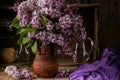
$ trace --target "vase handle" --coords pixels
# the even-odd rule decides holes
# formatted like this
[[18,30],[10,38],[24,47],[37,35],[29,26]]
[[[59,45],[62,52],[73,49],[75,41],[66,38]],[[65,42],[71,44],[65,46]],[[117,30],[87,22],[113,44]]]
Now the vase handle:
[[85,42],[84,40],[82,45],[83,47],[83,58],[84,58],[83,62],[87,62],[90,58],[90,56],[93,50],[93,46],[94,44],[93,40],[89,37],[88,36],[86,40],[89,40],[90,42],[90,50],[88,51],[87,52]]

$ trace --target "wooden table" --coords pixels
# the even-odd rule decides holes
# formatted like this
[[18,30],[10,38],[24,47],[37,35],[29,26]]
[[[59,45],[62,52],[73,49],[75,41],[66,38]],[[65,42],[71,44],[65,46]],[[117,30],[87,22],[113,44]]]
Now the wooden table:
[[[58,60],[59,64],[59,71],[68,69],[73,70],[75,70],[77,66],[82,65],[79,63],[72,63],[74,62],[70,59],[66,59],[66,57],[62,57],[62,58]],[[30,65],[30,67],[28,66],[22,66],[18,63],[8,63],[10,64],[6,63],[8,64],[0,64],[0,80],[15,80],[11,78],[4,72],[5,67],[9,65],[16,65],[18,67],[31,69],[30,70],[32,69]],[[36,80],[69,80],[69,78],[35,78],[37,79],[33,79]]]
[[[0,72],[0,80],[15,80],[11,78],[4,72]],[[61,79],[57,78],[38,78],[33,80],[69,80],[69,78],[59,78]]]

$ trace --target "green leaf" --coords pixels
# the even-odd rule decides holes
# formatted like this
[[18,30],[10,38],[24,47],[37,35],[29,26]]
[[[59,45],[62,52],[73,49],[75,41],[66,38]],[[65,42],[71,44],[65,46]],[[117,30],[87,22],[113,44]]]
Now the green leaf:
[[19,22],[20,22],[18,18],[18,15],[16,15],[16,16],[12,22],[11,22],[10,26],[14,27],[15,28],[19,28],[20,26],[19,27]]
[[22,44],[28,43],[30,40],[30,38],[24,37],[22,40]]
[[28,28],[27,31],[32,33],[35,29],[36,28]]
[[15,28],[19,28],[20,27],[19,24],[19,20],[18,19],[14,19],[11,24],[10,26],[14,27]]
[[31,48],[32,52],[35,53],[36,53],[37,49],[37,42],[36,40]]
[[31,44],[27,44],[26,48],[28,48],[29,47],[33,45]]
[[18,33],[19,34],[24,33],[22,32],[26,32],[26,28],[21,28]]
[[27,34],[23,33],[22,34],[21,33],[18,41],[18,44],[22,44],[23,38],[27,36],[25,35]]
[[19,19],[18,14],[17,16],[16,14],[15,19]]
[[47,22],[47,18],[44,16],[42,16],[41,21],[42,25],[45,26]]
[[30,40],[31,39],[26,37],[26,33],[22,33],[22,35],[21,33],[18,41],[18,44],[24,44],[30,41]]

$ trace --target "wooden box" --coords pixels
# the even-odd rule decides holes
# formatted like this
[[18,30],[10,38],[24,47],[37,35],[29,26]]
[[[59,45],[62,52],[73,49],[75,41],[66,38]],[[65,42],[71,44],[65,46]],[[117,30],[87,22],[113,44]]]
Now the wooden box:
[[[93,41],[94,43],[92,53],[90,55],[90,61],[89,59],[90,62],[96,60],[99,56],[99,4],[79,4],[77,5],[79,9],[79,13],[83,16],[84,22],[84,26],[86,29],[88,37],[90,37]],[[58,57],[59,61],[60,61],[60,65],[63,66],[70,66],[68,67],[72,66],[76,66],[84,63],[84,62],[82,59],[81,62],[77,63],[73,63],[72,59],[67,56],[61,56],[63,57]],[[74,4],[71,4],[71,6],[74,6]]]

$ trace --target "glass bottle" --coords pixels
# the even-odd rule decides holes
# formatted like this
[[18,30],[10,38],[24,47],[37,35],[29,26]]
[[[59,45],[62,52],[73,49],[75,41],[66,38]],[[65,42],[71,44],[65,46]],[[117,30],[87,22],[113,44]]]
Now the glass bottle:
[[24,44],[21,44],[19,47],[18,52],[17,56],[18,54],[18,62],[19,62],[21,66],[27,65],[30,66],[33,60],[34,55],[33,54],[31,50],[30,52],[29,48],[26,48]]

